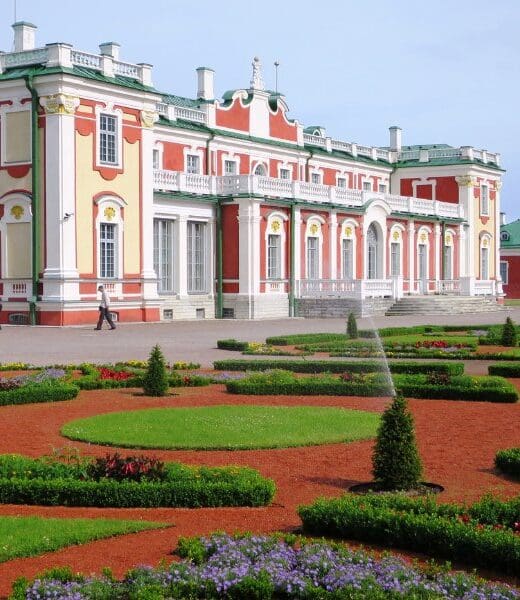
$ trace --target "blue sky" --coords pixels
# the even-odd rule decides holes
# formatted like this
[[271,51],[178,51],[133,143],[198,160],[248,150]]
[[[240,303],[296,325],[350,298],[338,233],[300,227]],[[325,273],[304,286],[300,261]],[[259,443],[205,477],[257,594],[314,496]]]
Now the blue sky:
[[[520,217],[520,205],[517,191],[520,187],[520,120],[518,116],[520,77],[520,0],[436,0],[428,3],[415,0],[285,0],[241,1],[133,0],[64,0],[56,5],[34,0],[17,0],[17,17],[38,25],[37,43],[66,42],[86,51],[98,51],[98,43],[115,40],[121,44],[121,59],[131,62],[148,62],[154,65],[154,84],[163,91],[194,97],[196,90],[195,67],[205,65],[215,69],[216,94],[221,97],[225,90],[249,86],[252,57],[258,55],[262,60],[267,87],[274,88],[274,60],[279,60],[279,90],[285,94],[293,117],[308,125],[322,125],[333,138],[369,145],[388,145],[388,126],[396,124],[403,128],[403,144],[446,143],[456,146],[469,145],[502,153],[502,165],[507,170],[502,191],[502,207],[509,221]],[[0,50],[11,50],[14,0],[0,0]]]

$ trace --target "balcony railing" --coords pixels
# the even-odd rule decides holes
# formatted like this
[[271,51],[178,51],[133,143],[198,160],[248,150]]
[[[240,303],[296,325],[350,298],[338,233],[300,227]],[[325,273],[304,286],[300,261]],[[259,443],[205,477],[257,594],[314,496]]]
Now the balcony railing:
[[307,182],[296,181],[251,175],[210,176],[165,170],[154,170],[154,186],[157,190],[206,195],[234,196],[244,194],[254,194],[274,198],[297,199],[315,203],[332,203],[349,207],[361,207],[375,199],[379,199],[388,204],[389,208],[394,212],[451,218],[465,218],[463,207],[458,204],[427,200],[384,193],[356,190]]

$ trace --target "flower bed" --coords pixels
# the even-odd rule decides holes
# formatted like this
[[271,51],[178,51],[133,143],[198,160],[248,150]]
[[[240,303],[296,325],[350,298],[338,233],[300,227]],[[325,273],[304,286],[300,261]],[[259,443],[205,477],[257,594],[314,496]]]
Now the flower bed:
[[[81,506],[120,507],[153,507],[166,506],[175,507],[262,506],[270,503],[274,495],[275,486],[273,481],[262,477],[254,469],[234,467],[192,467],[178,463],[165,463],[160,478],[151,478],[145,474],[136,479],[135,474],[136,465],[140,462],[146,465],[146,461],[124,460],[118,472],[122,472],[123,466],[133,465],[135,471],[120,477],[108,475],[112,467],[107,467],[103,476],[101,467],[96,471],[96,461],[86,458],[66,463],[56,460],[27,458],[17,455],[0,455],[0,503]],[[105,460],[110,463],[115,457],[110,455]],[[144,471],[149,470],[149,463]]]
[[243,371],[261,371],[269,369],[280,369],[300,373],[343,373],[347,371],[360,373],[375,372],[386,372],[387,368],[393,373],[427,373],[431,372],[446,373],[452,375],[461,375],[464,371],[464,363],[450,363],[392,362],[388,363],[380,361],[342,361],[320,360],[263,360],[229,359],[216,361],[212,364],[215,370]]
[[520,497],[505,503],[490,497],[469,507],[458,505],[438,505],[431,499],[411,499],[398,494],[357,496],[348,494],[338,499],[318,499],[312,505],[299,507],[299,513],[305,531],[314,535],[333,536],[388,545],[411,550],[425,552],[429,555],[463,562],[470,565],[492,568],[505,573],[516,574],[520,573],[520,524],[517,519],[520,511]]
[[510,383],[499,377],[477,377],[465,375],[440,377],[441,373],[405,375],[407,374],[392,374],[393,387],[386,374],[377,372],[364,374],[344,372],[339,378],[332,375],[322,375],[310,377],[297,377],[289,371],[275,371],[251,374],[247,379],[226,382],[226,391],[236,394],[269,395],[324,395],[387,396],[396,393],[407,397],[433,399],[483,401],[511,403],[518,401],[518,392]]
[[0,378],[0,405],[25,404],[29,403],[50,402],[68,400],[76,397],[79,391],[78,386],[63,381],[66,373],[64,369],[48,368],[35,373],[6,378]]
[[[497,452],[495,459],[495,466],[501,471],[516,478],[520,479],[520,448],[511,448]],[[519,510],[518,520],[520,521],[520,512]]]
[[398,559],[387,557],[378,561],[365,552],[351,550],[323,542],[312,542],[291,536],[284,540],[274,536],[231,537],[225,534],[215,534],[208,538],[182,539],[179,543],[179,552],[186,560],[175,562],[168,568],[139,567],[129,572],[123,581],[116,581],[108,577],[86,578],[72,574],[71,570],[60,570],[60,578],[53,579],[52,573],[31,583],[20,581],[12,600],[35,600],[48,597],[87,598],[102,598],[207,599],[261,599],[302,598],[318,600],[383,600],[387,598],[400,598],[409,600],[443,598],[466,600],[470,597],[485,600],[512,600],[520,597],[517,591],[506,585],[489,584],[470,576],[443,572],[422,572]]

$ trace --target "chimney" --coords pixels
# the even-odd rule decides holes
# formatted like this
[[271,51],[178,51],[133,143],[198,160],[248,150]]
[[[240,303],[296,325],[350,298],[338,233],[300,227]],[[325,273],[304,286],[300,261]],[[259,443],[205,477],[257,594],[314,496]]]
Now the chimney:
[[402,129],[397,126],[392,126],[389,128],[390,134],[390,150],[400,152],[402,144],[401,140],[402,134]]
[[506,216],[505,212],[500,212],[500,224],[501,226],[506,224]]
[[207,100],[213,100],[215,96],[214,95],[214,72],[211,68],[205,67],[199,67],[196,69],[198,82],[197,98]]
[[107,42],[99,45],[100,52],[102,55],[111,56],[114,61],[119,61],[120,49],[120,44],[113,42]]
[[14,32],[14,52],[18,52],[28,50],[33,50],[35,47],[35,32],[37,28],[36,26],[30,23],[22,21],[18,21],[12,25]]

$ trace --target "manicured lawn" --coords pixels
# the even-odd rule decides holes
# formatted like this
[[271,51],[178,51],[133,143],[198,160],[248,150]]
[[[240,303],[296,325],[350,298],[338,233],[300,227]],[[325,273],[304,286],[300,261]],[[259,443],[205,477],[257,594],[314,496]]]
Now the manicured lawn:
[[169,449],[243,449],[289,447],[351,441],[374,437],[379,423],[379,416],[373,413],[335,408],[312,407],[232,406],[221,405],[213,407],[140,410],[100,415],[70,422],[62,428],[62,434],[72,439],[123,447]]
[[134,521],[95,519],[62,519],[35,517],[20,517],[2,516],[0,520],[0,563],[16,558],[34,556],[58,549],[67,546],[85,543],[89,541],[107,537],[163,527],[163,524],[144,521]]

